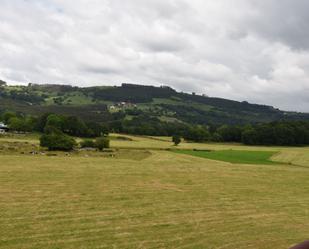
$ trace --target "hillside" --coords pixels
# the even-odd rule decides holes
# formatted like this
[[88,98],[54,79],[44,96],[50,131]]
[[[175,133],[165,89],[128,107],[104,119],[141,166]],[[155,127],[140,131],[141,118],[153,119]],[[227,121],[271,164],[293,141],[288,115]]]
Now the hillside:
[[36,115],[47,112],[71,115],[75,115],[88,120],[103,122],[107,122],[117,120],[131,120],[135,118],[145,118],[165,122],[174,122],[193,124],[201,124],[205,125],[210,124],[220,125],[225,124],[240,124],[269,122],[279,120],[309,120],[309,114],[290,112],[285,112],[270,106],[253,104],[225,99],[178,92],[171,88],[164,86],[160,87],[136,85],[132,84],[122,84],[122,86],[95,87],[83,88],[66,85],[46,85],[30,84],[27,86],[8,86],[2,82],[0,89],[0,100],[1,102],[0,111],[9,110],[29,114]]

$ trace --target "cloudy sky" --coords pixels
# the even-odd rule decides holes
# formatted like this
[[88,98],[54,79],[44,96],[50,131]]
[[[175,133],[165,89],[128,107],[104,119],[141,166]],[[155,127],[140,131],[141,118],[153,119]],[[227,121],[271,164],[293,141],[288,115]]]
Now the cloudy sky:
[[160,85],[165,84],[182,91],[204,93],[208,95],[272,105],[286,110],[309,111],[309,0],[114,0],[0,0],[1,11],[0,20],[0,79],[13,83],[64,83],[82,86],[99,85],[116,85],[125,82]]

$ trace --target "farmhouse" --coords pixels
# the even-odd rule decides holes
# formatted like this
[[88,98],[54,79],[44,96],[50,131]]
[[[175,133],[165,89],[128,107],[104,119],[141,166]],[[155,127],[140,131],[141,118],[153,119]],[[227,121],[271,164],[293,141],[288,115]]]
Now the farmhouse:
[[3,124],[5,123],[0,122],[0,134],[2,134],[8,131],[8,129],[7,125]]

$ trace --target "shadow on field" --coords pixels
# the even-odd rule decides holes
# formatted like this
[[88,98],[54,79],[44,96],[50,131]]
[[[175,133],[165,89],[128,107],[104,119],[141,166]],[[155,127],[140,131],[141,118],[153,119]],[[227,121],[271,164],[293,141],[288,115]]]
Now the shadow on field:
[[302,243],[291,248],[289,249],[309,249],[309,241],[306,241]]

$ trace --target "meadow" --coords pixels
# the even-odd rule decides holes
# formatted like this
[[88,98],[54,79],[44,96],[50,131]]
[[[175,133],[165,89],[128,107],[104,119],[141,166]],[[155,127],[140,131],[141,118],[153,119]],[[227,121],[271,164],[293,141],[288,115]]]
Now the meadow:
[[[268,249],[273,248],[287,248],[308,238],[309,222],[309,148],[269,147],[250,147],[237,144],[209,144],[183,143],[176,147],[166,137],[147,137],[127,136],[112,134],[111,144],[112,149],[105,153],[83,151],[74,153],[52,153],[40,152],[36,135],[27,136],[15,135],[0,138],[0,248],[8,249],[105,248],[200,248],[213,249],[236,248]],[[264,156],[264,161],[277,163],[264,163],[255,158],[256,162],[235,161],[227,162],[230,157],[225,152],[236,151],[238,160],[250,155]],[[215,159],[194,154],[194,149],[214,151]]]
[[216,151],[194,150],[175,150],[176,153],[178,153],[190,155],[220,161],[243,164],[279,164],[271,160],[271,157],[275,155],[277,153],[273,151],[256,151],[234,150],[228,150]]

